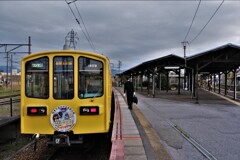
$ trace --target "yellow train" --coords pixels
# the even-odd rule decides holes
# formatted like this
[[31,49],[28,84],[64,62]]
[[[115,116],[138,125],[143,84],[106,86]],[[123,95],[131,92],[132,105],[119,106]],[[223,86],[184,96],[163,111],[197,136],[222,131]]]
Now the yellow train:
[[50,143],[57,144],[68,144],[83,143],[85,135],[100,133],[107,133],[111,132],[111,126],[113,121],[114,111],[114,96],[112,90],[112,83],[110,65],[108,58],[102,55],[94,53],[69,50],[62,50],[58,51],[53,51],[37,53],[29,55],[23,58],[21,64],[21,134],[42,134],[52,136]]

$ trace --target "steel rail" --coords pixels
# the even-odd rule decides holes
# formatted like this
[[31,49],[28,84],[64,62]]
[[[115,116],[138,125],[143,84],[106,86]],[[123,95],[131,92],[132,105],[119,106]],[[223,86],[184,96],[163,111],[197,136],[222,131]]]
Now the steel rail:
[[5,96],[1,96],[0,99],[10,98],[13,97],[17,97],[21,95],[19,94],[15,94],[17,95],[11,95]]
[[[6,101],[0,102],[0,106],[9,105],[11,102],[9,99],[8,101]],[[20,101],[20,99],[15,99],[17,100],[12,100],[12,104],[13,103],[19,103]]]
[[167,122],[181,135],[190,143],[201,153],[208,159],[211,160],[217,160],[217,158],[208,151],[201,145],[192,138],[191,138],[189,134],[188,135],[185,131],[184,132],[181,128],[170,121],[168,120]]

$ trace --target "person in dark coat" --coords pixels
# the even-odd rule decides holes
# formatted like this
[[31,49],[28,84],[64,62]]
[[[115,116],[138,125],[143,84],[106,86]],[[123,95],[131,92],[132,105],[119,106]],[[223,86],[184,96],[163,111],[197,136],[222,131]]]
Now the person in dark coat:
[[131,110],[132,110],[133,96],[135,93],[133,84],[130,80],[130,77],[127,76],[126,78],[127,80],[124,85],[124,96],[127,95],[128,108]]

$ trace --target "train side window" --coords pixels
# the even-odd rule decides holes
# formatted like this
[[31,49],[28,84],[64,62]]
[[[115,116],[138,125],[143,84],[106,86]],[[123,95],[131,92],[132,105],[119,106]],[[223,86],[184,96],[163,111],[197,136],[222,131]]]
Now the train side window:
[[55,99],[73,99],[74,95],[74,74],[73,65],[74,67],[73,57],[69,56],[57,56],[55,57],[54,58],[54,68],[53,91],[53,95]]
[[103,63],[100,61],[85,57],[80,57],[79,60],[79,75],[78,80],[79,78],[79,85],[78,83],[79,89],[78,95],[79,93],[79,98],[86,98],[99,97],[103,95]]
[[33,60],[26,62],[25,66],[26,70],[25,79],[25,93],[27,97],[38,98],[48,98],[49,96],[49,59],[46,57],[42,57],[44,58],[41,58]]

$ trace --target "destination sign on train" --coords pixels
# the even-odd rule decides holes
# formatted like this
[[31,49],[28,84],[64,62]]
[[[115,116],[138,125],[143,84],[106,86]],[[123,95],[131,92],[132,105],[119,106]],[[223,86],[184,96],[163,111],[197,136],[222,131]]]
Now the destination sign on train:
[[96,64],[90,64],[86,67],[93,68],[97,68],[99,66]]
[[73,62],[71,61],[56,61],[55,64],[60,66],[65,65],[63,66],[68,65],[73,65]]
[[43,67],[43,63],[32,63],[32,68],[42,68]]

